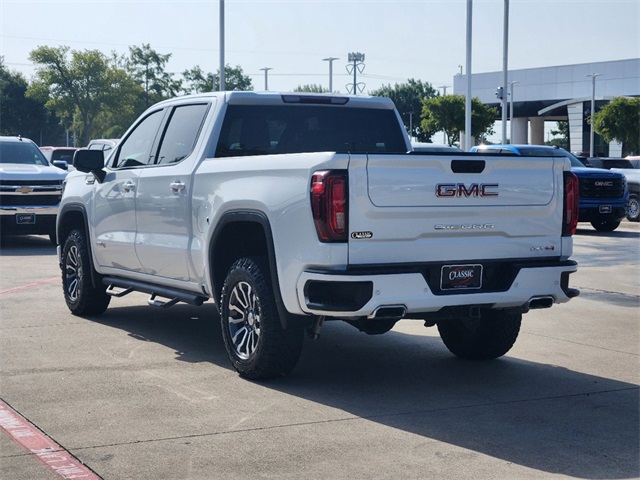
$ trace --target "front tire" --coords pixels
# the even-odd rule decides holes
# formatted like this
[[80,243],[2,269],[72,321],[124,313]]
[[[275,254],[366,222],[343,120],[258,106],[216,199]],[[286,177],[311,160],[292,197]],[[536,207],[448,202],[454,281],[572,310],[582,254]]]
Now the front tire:
[[518,336],[521,324],[522,314],[507,313],[499,310],[483,310],[480,318],[473,317],[449,319],[438,322],[437,326],[442,340],[451,353],[463,359],[482,360],[493,359],[504,355],[512,348]]
[[619,221],[604,220],[600,221],[594,221],[590,223],[597,231],[604,232],[611,232],[618,228],[621,222]]
[[221,308],[220,315],[223,338],[228,355],[236,371],[243,377],[251,379],[266,379],[287,375],[295,366],[301,353],[304,330],[300,328],[282,328],[276,306],[267,263],[263,256],[238,259],[230,268],[224,283],[220,304]]
[[111,298],[106,292],[106,285],[94,286],[92,280],[92,268],[85,234],[82,230],[74,229],[65,240],[62,252],[62,280],[64,296],[67,305],[72,314],[80,316],[102,314],[107,308]]
[[635,194],[631,194],[629,199],[627,215],[627,220],[638,222],[640,219],[640,199],[639,195]]

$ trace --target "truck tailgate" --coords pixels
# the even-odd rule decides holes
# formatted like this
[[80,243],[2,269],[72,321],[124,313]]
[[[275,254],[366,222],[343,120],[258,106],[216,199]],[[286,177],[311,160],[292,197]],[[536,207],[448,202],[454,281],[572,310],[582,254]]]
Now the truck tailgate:
[[353,155],[349,167],[349,263],[353,265],[376,263],[376,259],[384,258],[386,263],[417,263],[448,259],[464,260],[493,259],[527,259],[560,256],[563,201],[563,171],[566,167],[563,159],[538,157],[527,159],[512,157],[501,157],[430,155]]

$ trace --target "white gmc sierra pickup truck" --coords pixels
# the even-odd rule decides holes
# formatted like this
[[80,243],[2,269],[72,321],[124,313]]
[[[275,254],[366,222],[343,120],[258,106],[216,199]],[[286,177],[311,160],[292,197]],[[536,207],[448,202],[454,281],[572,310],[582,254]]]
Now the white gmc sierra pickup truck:
[[179,97],[150,107],[130,128],[105,162],[101,151],[78,150],[73,163],[78,170],[68,175],[57,222],[58,249],[65,300],[73,315],[95,315],[104,312],[111,299],[135,291],[149,293],[149,304],[165,308],[182,301],[198,306],[210,298],[217,302],[225,345],[234,368],[244,377],[258,379],[288,374],[295,366],[301,351],[305,331],[316,338],[324,321],[341,319],[370,334],[386,333],[401,318],[419,319],[438,329],[447,349],[461,358],[486,359],[503,356],[516,341],[523,312],[566,302],[580,292],[569,287],[569,277],[578,267],[570,258],[578,211],[578,188],[568,160],[562,157],[533,158],[526,162],[518,157],[458,153],[415,154],[396,110],[390,99],[325,95],[228,92]]

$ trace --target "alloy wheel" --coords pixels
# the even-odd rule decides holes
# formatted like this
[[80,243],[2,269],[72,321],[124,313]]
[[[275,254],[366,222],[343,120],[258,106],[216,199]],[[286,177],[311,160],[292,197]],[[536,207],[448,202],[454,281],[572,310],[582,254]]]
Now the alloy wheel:
[[243,281],[237,283],[234,287],[229,297],[228,317],[227,322],[232,343],[236,354],[240,359],[245,360],[249,359],[254,354],[258,347],[260,337],[261,323],[261,312],[259,298],[250,284]]
[[68,250],[65,263],[65,276],[66,284],[69,300],[73,302],[78,302],[80,286],[82,275],[82,266],[79,251],[76,245],[72,245]]

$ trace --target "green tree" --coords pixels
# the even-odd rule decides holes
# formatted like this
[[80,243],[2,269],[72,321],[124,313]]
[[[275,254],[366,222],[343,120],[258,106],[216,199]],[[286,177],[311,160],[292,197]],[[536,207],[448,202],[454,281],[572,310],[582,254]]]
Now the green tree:
[[122,136],[127,129],[146,108],[140,100],[142,93],[142,88],[129,74],[126,70],[119,68],[112,68],[109,72],[109,77],[112,88],[111,91],[111,99],[108,103],[103,105],[96,119],[91,137],[94,138],[118,138]]
[[568,121],[558,121],[556,125],[556,129],[549,131],[554,137],[544,143],[546,144],[544,145],[555,146],[569,150],[569,126]]
[[28,82],[20,72],[11,72],[4,64],[4,59],[0,56],[0,135],[21,135],[32,139],[40,144],[59,144],[64,136],[64,130],[58,123],[58,119],[45,108],[44,103],[35,99],[26,97]]
[[111,61],[98,50],[72,51],[66,46],[55,47],[41,46],[31,52],[29,58],[37,66],[34,80],[29,86],[26,93],[28,97],[44,102],[46,107],[55,112],[64,124],[71,124],[75,118],[76,130],[80,132],[80,145],[86,145],[94,133],[97,119],[106,112],[126,111],[129,104],[134,103],[133,99],[141,94],[141,89],[136,87],[130,76]]
[[434,98],[438,95],[436,90],[428,83],[424,83],[420,80],[410,79],[405,83],[392,85],[385,85],[378,89],[370,92],[371,95],[391,98],[400,114],[406,129],[410,136],[414,137],[419,141],[428,142],[433,134],[439,130],[424,129],[427,127],[421,124],[420,117],[422,110],[422,103],[424,99]]
[[135,46],[130,46],[129,49],[130,54],[127,60],[127,67],[131,75],[142,87],[144,92],[143,97],[145,109],[158,102],[176,96],[181,88],[181,81],[173,79],[173,74],[166,72],[166,65],[173,54],[161,54],[151,48],[149,44],[143,43],[141,47]]
[[[423,100],[421,127],[426,131],[444,131],[447,137],[447,142],[450,146],[460,141],[460,134],[464,131],[465,121],[465,95],[448,95]],[[498,109],[484,105],[478,98],[472,98],[471,136],[478,138],[493,134],[493,126],[498,114]]]
[[623,144],[622,150],[624,155],[628,154],[632,152],[636,154],[640,154],[640,97],[631,98],[623,97],[617,97],[592,116],[593,126],[595,132],[602,136],[606,142],[617,141]]
[[[205,73],[198,64],[196,66],[183,72],[184,81],[183,90],[185,94],[218,91],[220,86],[219,69],[214,73]],[[248,91],[253,90],[252,82],[250,77],[245,75],[241,67],[238,65],[234,68],[227,64],[225,67],[225,87],[226,91]]]
[[292,91],[297,92],[322,93],[329,93],[329,89],[322,86],[323,85],[317,84],[306,84],[304,85],[299,85]]

